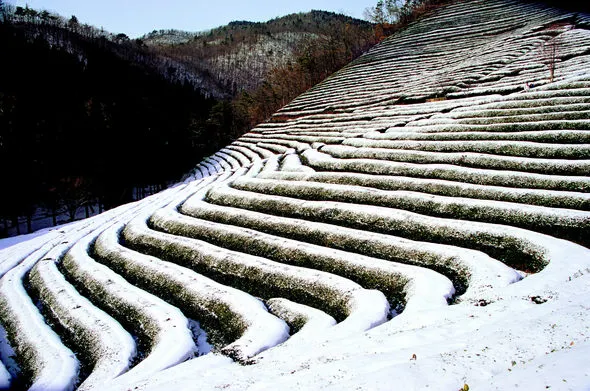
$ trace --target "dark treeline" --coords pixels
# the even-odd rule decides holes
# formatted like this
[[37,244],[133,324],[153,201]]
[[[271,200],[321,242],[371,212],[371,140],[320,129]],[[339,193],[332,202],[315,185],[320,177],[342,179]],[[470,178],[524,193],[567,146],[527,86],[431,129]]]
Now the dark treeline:
[[[40,215],[51,216],[54,224],[75,219],[83,209],[96,213],[147,195],[142,189],[149,188],[156,191],[179,179],[204,157],[220,149],[258,123],[265,121],[279,108],[365,51],[376,42],[372,24],[336,14],[317,11],[280,18],[267,23],[235,22],[192,39],[186,44],[155,47],[143,41],[149,38],[133,40],[122,34],[113,34],[79,22],[75,16],[66,18],[43,11],[5,5],[0,0],[0,44],[4,60],[0,62],[0,161],[2,165],[0,201],[0,236],[31,231]],[[289,44],[289,53],[277,62],[259,63],[272,57],[272,53],[262,52],[245,59],[231,50],[245,43],[272,40],[273,34]],[[238,78],[229,83],[211,77],[235,66],[236,61],[244,68],[264,69],[260,80],[235,72]],[[198,68],[204,61],[210,61],[214,68]]]
[[[217,150],[237,136],[233,120],[225,118],[228,104],[207,97],[187,81],[173,81],[150,63],[136,60],[151,57],[130,46],[126,47],[127,56],[121,55],[122,45],[111,38],[97,33],[85,34],[77,27],[60,27],[56,22],[44,23],[40,17],[28,20],[7,17],[5,13],[0,23],[0,45],[3,59],[0,63],[0,157],[2,190],[0,194],[0,236],[21,217],[26,219],[30,227],[34,212],[40,207],[50,211],[54,218],[66,214],[72,220],[80,207],[109,208],[133,200],[133,188],[149,186],[160,189],[170,181],[177,180],[203,157]],[[134,52],[135,62],[128,59],[130,53]]]

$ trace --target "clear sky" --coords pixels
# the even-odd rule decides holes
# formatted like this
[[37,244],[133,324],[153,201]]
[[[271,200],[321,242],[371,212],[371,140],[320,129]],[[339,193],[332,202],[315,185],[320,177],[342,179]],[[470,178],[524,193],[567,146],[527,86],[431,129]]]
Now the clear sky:
[[114,33],[125,33],[133,39],[153,30],[166,29],[176,29],[190,31],[200,31],[224,25],[234,20],[263,21],[297,12],[306,12],[313,9],[337,12],[360,18],[365,8],[375,4],[377,0],[252,0],[248,1],[232,0],[105,0],[6,0],[4,2],[19,6],[26,6],[39,10],[45,9],[69,18],[71,15],[75,15],[81,23],[87,23]]

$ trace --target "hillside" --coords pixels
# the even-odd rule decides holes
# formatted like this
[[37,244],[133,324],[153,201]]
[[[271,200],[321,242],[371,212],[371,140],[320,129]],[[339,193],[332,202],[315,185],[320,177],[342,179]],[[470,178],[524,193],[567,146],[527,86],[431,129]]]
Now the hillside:
[[349,56],[343,60],[347,62],[359,55],[374,44],[373,25],[367,22],[338,14],[324,11],[312,11],[308,13],[292,14],[265,22],[236,21],[203,33],[189,33],[171,30],[155,31],[144,36],[140,39],[156,53],[184,65],[196,73],[209,76],[229,97],[243,91],[251,91],[262,85],[270,71],[274,68],[297,62],[299,57],[317,45],[322,45],[325,49],[333,52],[333,56]]
[[[280,18],[266,23],[234,22],[201,36],[179,31],[156,32],[138,40],[131,40],[124,34],[114,34],[79,22],[75,16],[68,19],[52,13],[0,3],[0,40],[3,52],[11,60],[0,63],[0,162],[5,166],[19,160],[14,169],[1,175],[2,183],[14,191],[0,195],[0,237],[29,232],[98,212],[141,197],[145,192],[177,180],[203,157],[218,150],[248,130],[254,124],[267,119],[278,108],[355,57],[371,43],[372,25],[340,15],[319,11]],[[94,156],[77,145],[93,145],[96,150],[110,149],[109,155]],[[159,150],[158,155],[145,159],[145,150]],[[256,89],[264,80],[264,88]],[[348,34],[338,34],[340,28]],[[234,99],[239,90],[244,93]]]
[[[537,389],[582,390],[590,388],[588,295],[590,283],[590,15],[530,1],[508,0],[463,0],[439,8],[395,34],[283,108],[269,120],[198,164],[183,182],[146,199],[34,237],[0,251],[0,321],[8,336],[0,345],[0,384],[26,385],[38,389],[160,390],[165,389],[394,389],[479,390]],[[16,354],[18,365],[11,358],[8,342]]]
[[[209,127],[207,136],[194,130],[214,115],[218,102],[201,91],[191,78],[167,62],[148,53],[130,40],[107,35],[95,29],[79,25],[67,26],[67,22],[45,18],[22,21],[15,15],[14,20],[0,21],[0,40],[3,55],[10,60],[0,62],[0,164],[11,169],[3,170],[0,177],[4,190],[0,196],[0,238],[11,232],[39,226],[34,220],[47,213],[50,221],[76,216],[76,209],[113,207],[131,201],[134,187],[157,186],[177,180],[201,159],[238,137],[229,127]],[[149,153],[158,150],[158,156]]]

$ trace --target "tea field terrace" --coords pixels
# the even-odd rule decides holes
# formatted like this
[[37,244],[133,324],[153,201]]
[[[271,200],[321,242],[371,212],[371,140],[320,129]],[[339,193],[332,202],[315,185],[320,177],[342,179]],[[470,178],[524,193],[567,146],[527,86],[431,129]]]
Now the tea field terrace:
[[[180,184],[144,200],[41,235],[0,251],[0,320],[17,359],[15,364],[3,348],[3,382],[39,389],[148,389],[181,388],[274,389],[278,388],[441,389],[504,389],[523,388],[584,389],[590,385],[585,359],[590,351],[587,296],[590,280],[590,17],[530,2],[469,0],[450,3],[407,27],[277,112],[271,119],[200,163]],[[548,64],[547,48],[555,48],[555,62]],[[555,67],[552,81],[549,64]]]

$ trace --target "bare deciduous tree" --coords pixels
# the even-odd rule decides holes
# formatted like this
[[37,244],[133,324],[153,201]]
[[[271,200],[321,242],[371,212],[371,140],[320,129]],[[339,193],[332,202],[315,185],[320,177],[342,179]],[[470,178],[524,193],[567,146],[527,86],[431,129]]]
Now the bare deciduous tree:
[[542,61],[547,67],[549,71],[549,82],[553,82],[555,76],[555,72],[558,59],[560,42],[558,35],[552,37],[547,41],[543,43],[542,48]]
[[367,7],[364,11],[363,16],[368,20],[375,23],[383,25],[384,24],[394,24],[399,20],[402,7],[405,1],[401,0],[379,0],[374,7]]

